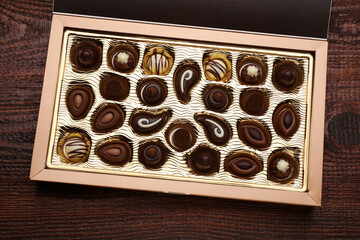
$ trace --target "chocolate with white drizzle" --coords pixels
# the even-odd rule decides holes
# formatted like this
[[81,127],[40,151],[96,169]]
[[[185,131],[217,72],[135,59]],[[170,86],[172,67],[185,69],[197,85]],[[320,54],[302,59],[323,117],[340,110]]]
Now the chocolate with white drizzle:
[[144,57],[143,63],[142,66],[144,70],[147,75],[167,75],[170,71],[172,67],[173,63],[173,58],[169,52],[165,48],[161,47],[155,47],[149,50],[148,50]]
[[201,75],[200,69],[197,65],[189,63],[179,66],[175,72],[174,77],[174,81],[175,91],[178,98],[182,103],[188,103],[191,99],[191,98],[190,94],[193,87],[199,82]]
[[153,112],[154,111],[138,110],[140,111],[135,111],[131,116],[129,121],[132,128],[134,132],[140,135],[147,135],[160,131],[171,117],[171,111],[167,110],[160,112],[157,111]]
[[89,139],[85,134],[78,132],[69,132],[71,133],[67,133],[64,137],[60,139],[57,150],[58,150],[59,155],[62,157],[62,161],[68,163],[74,163],[85,162],[87,159],[89,155],[90,149],[91,144]]
[[220,52],[212,52],[204,59],[203,63],[205,76],[208,80],[215,81],[220,81],[227,82],[229,79],[231,75],[231,63],[228,58],[224,53]]
[[256,121],[252,120],[244,120],[238,123],[238,134],[240,139],[247,145],[253,148],[260,150],[264,150],[268,148],[271,144],[271,136],[269,132],[266,127],[265,127],[260,123]]
[[273,125],[276,132],[277,133],[282,137],[286,139],[289,139],[295,134],[299,127],[300,123],[300,119],[299,115],[294,107],[289,103],[281,103],[276,109],[273,115]]
[[204,114],[197,114],[193,117],[197,122],[201,124],[209,141],[214,144],[220,146],[222,146],[226,144],[230,139],[232,135],[231,129],[228,123],[226,123],[224,119],[221,119],[221,118],[214,115]]

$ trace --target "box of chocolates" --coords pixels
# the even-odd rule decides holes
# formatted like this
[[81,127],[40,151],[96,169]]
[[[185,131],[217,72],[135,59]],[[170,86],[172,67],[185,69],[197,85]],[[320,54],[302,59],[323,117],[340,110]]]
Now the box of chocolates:
[[[252,33],[175,25],[171,24],[113,19],[111,13],[104,13],[107,19],[102,18],[54,13],[45,76],[30,179],[173,193],[308,205],[321,205],[322,160],[327,40]],[[60,4],[58,9],[67,7]]]

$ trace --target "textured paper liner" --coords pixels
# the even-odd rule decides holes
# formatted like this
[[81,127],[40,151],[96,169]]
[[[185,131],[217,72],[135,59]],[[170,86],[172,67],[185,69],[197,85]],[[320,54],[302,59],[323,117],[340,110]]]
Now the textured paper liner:
[[[311,54],[230,46],[159,39],[90,33],[67,30],[64,34],[61,65],[62,72],[58,80],[58,87],[47,161],[47,167],[52,168],[94,172],[166,179],[232,185],[301,191],[305,191],[307,186],[307,157],[308,135],[310,118],[308,109],[311,109],[312,77],[308,72],[312,72],[313,60]],[[184,105],[179,102],[175,94],[172,77],[177,66],[186,59],[193,59],[199,66],[203,66],[202,60],[204,53],[213,50],[225,51],[232,55],[232,72],[231,77],[227,83],[216,82],[207,80],[201,67],[201,80],[192,91],[191,100],[188,104]],[[246,88],[252,89],[254,86],[240,85],[236,75],[236,62],[240,55],[254,55],[265,59],[268,69],[268,73],[264,84],[255,87],[259,89],[265,89],[269,94],[269,110],[262,116],[250,116],[240,109],[239,96],[241,91]],[[60,134],[59,129],[70,127],[82,129],[90,135],[92,144],[89,159],[86,163],[69,164],[63,162],[55,150]],[[95,39],[102,42],[103,46],[102,64],[98,70],[90,73],[79,73],[72,71],[69,54],[71,46],[76,39],[87,39]],[[281,184],[267,180],[267,159],[273,151],[280,149],[296,149],[296,158],[299,162],[299,175],[293,182],[286,184]],[[173,116],[161,131],[150,136],[145,137],[134,134],[129,127],[129,118],[132,111],[139,108],[152,110],[167,108],[173,108]],[[285,93],[278,90],[272,85],[271,75],[275,60],[283,59],[296,60],[304,71],[304,82],[294,93]],[[103,163],[95,153],[95,146],[107,139],[115,138],[120,136],[131,139],[133,148],[133,158],[131,162],[122,167],[113,166]],[[221,153],[221,160],[219,173],[211,176],[200,176],[192,174],[187,164],[185,155],[193,150],[202,143],[207,143]],[[272,139],[272,145],[266,151],[259,151],[247,146],[239,140],[236,130],[238,120],[247,118],[260,120],[268,125]],[[219,147],[209,143],[200,125],[194,121],[193,117],[196,112],[211,113],[223,117],[231,124],[233,136],[225,147]],[[139,60],[138,67],[130,74],[120,74],[107,66],[106,58],[109,47],[113,41],[134,44],[139,48]],[[272,115],[277,105],[282,101],[297,101],[300,118],[300,126],[297,132],[290,140],[286,141],[276,134],[272,124]],[[145,49],[152,44],[171,46],[175,55],[173,66],[169,74],[165,76],[145,75],[141,68]],[[263,163],[263,170],[251,179],[234,178],[229,172],[224,170],[224,160],[231,152],[246,150],[256,153]],[[91,129],[91,117],[98,106],[105,103],[117,103],[124,107],[126,112],[125,122],[120,128],[109,133],[103,134],[93,133]],[[95,99],[92,109],[83,120],[73,120],[68,112],[65,102],[66,91],[75,83],[89,85],[94,89]],[[178,119],[184,119],[193,123],[197,130],[197,141],[195,145],[183,153],[176,152],[166,143],[164,134],[169,125]],[[137,81],[149,77],[158,77],[166,81],[169,93],[167,98],[161,105],[154,107],[144,106],[139,100],[136,93]],[[171,152],[168,160],[159,170],[147,170],[137,159],[139,144],[145,140],[160,139]],[[105,100],[101,97],[98,87],[101,77],[105,73],[112,73],[126,76],[130,81],[130,94],[125,100],[120,102]],[[212,84],[221,84],[232,89],[233,101],[229,108],[221,115],[205,109],[202,99],[202,94],[204,87]]]

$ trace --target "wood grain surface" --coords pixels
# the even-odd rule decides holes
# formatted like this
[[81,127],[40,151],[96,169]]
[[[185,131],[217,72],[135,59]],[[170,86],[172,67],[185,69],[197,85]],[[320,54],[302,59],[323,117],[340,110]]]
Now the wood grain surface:
[[64,184],[33,182],[29,180],[29,173],[50,30],[52,1],[1,0],[0,5],[0,180],[0,238],[8,239],[15,238],[87,239],[91,238],[154,239],[338,239],[343,238],[360,239],[360,0],[333,0],[329,45],[326,105],[326,118],[324,162],[323,206],[317,208],[201,197],[169,195],[159,193],[92,187]]

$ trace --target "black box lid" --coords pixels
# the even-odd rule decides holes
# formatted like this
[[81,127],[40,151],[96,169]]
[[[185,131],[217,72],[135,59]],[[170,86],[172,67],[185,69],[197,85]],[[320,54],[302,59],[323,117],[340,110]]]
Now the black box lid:
[[331,4],[331,0],[126,0],[54,0],[54,13],[118,19],[125,20],[146,22],[197,27],[266,34],[292,36],[310,38],[327,39]]

